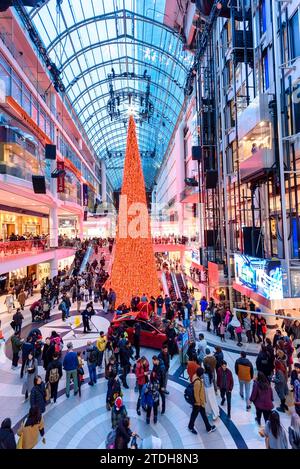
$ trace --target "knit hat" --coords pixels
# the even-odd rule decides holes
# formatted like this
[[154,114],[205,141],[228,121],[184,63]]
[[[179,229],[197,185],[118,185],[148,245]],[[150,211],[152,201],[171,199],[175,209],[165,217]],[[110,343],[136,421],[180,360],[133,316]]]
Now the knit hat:
[[117,397],[115,401],[116,410],[120,410],[121,406],[122,408],[123,402],[121,397]]

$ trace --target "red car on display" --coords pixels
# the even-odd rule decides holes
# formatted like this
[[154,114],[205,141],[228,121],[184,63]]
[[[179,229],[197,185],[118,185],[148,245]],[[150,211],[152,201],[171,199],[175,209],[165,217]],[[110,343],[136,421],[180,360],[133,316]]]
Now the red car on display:
[[140,322],[141,328],[140,345],[157,349],[161,349],[163,343],[167,341],[167,337],[164,331],[164,326],[160,319],[150,320],[148,321],[140,317],[140,312],[131,312],[120,315],[115,314],[113,319],[111,323],[111,326],[114,330],[122,325],[125,325],[125,329],[128,334],[129,341],[132,343],[133,339],[133,328],[135,323]]

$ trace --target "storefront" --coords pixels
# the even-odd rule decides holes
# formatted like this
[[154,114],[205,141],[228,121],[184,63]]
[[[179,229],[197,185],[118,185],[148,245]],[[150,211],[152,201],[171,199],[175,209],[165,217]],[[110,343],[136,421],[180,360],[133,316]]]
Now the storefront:
[[73,262],[75,256],[69,256],[69,257],[62,259],[61,258],[58,262],[58,270],[60,270],[69,269]]
[[51,275],[50,264],[49,262],[44,262],[46,263],[41,263],[38,265],[37,274],[37,279],[39,283],[45,280],[48,276],[49,279]]
[[14,235],[25,236],[25,237],[45,235],[49,233],[48,224],[48,217],[28,215],[19,215],[18,213],[11,211],[0,211],[0,238],[4,241],[9,240],[10,236],[14,234]]
[[74,238],[78,236],[78,221],[77,217],[73,216],[75,217],[69,216],[71,217],[60,217],[58,218],[59,230],[59,235],[62,236],[69,238],[69,239]]

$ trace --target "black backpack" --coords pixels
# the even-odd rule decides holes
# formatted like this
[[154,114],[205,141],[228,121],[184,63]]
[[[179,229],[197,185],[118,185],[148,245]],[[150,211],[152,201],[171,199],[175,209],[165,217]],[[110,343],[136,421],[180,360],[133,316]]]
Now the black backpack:
[[98,350],[92,349],[89,354],[89,362],[92,363],[96,363],[98,358],[98,354],[97,351]]
[[193,406],[195,404],[194,389],[194,383],[196,380],[193,382],[188,384],[188,385],[185,389],[184,393],[184,397],[187,403],[188,403]]

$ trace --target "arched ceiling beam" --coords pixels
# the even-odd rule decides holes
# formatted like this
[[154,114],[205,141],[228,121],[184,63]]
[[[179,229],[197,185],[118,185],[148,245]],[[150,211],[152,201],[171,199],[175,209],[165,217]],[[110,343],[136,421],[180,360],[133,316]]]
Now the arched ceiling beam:
[[[103,62],[100,64],[96,64],[90,67],[85,70],[80,74],[73,79],[76,79],[76,84],[82,78],[86,75],[92,72],[101,68],[101,67],[112,66],[116,63],[121,64],[123,59],[125,67],[127,63],[126,61],[127,59],[135,65],[137,63],[146,69],[150,68],[161,74],[165,76],[172,81],[181,89],[179,84],[174,82],[174,76],[163,69],[155,65],[151,62],[147,63],[140,59],[129,56],[121,56],[105,62]],[[67,93],[73,85],[69,84],[66,88]],[[76,103],[77,97],[76,99],[72,104]],[[124,76],[123,79],[127,79]],[[73,80],[69,82],[72,83]],[[150,83],[155,83],[154,81]]]
[[[129,15],[129,19],[135,18],[134,19],[143,23],[148,23],[166,31],[183,43],[181,36],[173,29],[169,27],[165,24],[157,21],[151,18],[129,10],[122,10],[124,9],[116,11],[94,16],[75,23],[56,36],[54,40],[51,42],[47,48],[47,51],[50,52],[62,41],[64,40],[66,36],[79,29],[92,23],[97,23],[102,21],[122,19],[124,18],[124,14]],[[120,16],[117,14],[120,13]]]

